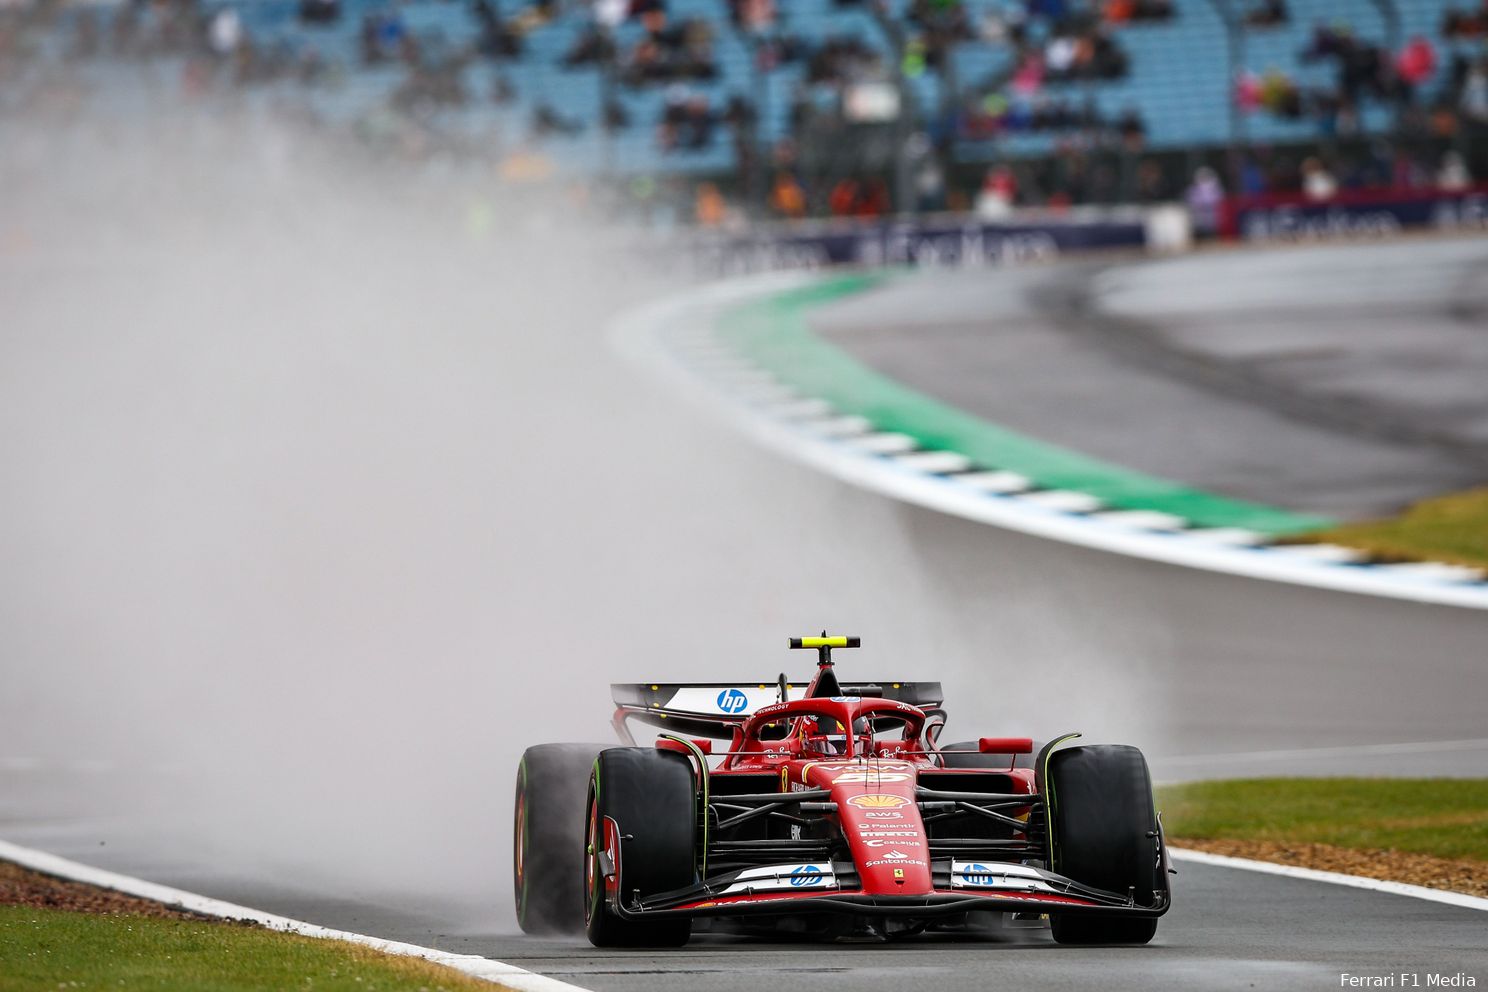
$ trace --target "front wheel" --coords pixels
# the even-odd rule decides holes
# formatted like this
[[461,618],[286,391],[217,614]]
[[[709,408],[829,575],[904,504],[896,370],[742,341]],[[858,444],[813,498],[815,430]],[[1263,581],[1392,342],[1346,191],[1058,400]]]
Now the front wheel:
[[681,946],[690,938],[690,920],[685,917],[633,920],[617,915],[606,896],[606,878],[618,870],[619,897],[629,902],[637,892],[642,898],[686,887],[696,881],[697,822],[696,795],[691,766],[684,756],[648,748],[612,748],[599,753],[590,779],[588,813],[585,835],[585,927],[591,943],[599,947],[640,946]]
[[[1138,748],[1122,745],[1085,745],[1056,750],[1049,758],[1045,785],[1053,870],[1075,881],[1122,895],[1131,894],[1138,905],[1153,906],[1159,898],[1158,886],[1167,884],[1159,863],[1159,835],[1147,763]],[[1050,925],[1055,941],[1062,944],[1145,944],[1154,937],[1158,919],[1119,913],[1051,914]]]

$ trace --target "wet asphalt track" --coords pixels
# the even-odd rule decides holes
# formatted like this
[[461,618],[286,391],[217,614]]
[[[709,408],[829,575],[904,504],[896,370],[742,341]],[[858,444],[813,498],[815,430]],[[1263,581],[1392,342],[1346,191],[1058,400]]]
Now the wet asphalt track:
[[[1219,868],[1179,866],[1177,905],[1160,924],[1155,944],[1142,948],[1064,948],[1053,944],[1045,931],[1017,932],[987,941],[943,938],[916,939],[890,945],[781,946],[717,938],[696,940],[678,953],[599,954],[587,948],[510,939],[494,941],[496,957],[603,992],[750,988],[788,984],[822,990],[943,989],[952,992],[995,989],[1326,989],[1339,987],[1339,974],[1423,973],[1465,971],[1475,975],[1480,986],[1488,974],[1488,949],[1482,912]],[[476,937],[461,945],[485,953],[490,945]]]
[[[1155,945],[1144,949],[1056,949],[1042,931],[988,942],[929,937],[887,946],[781,944],[703,936],[681,951],[598,951],[581,942],[534,939],[510,934],[503,909],[453,900],[441,887],[381,889],[374,878],[320,887],[288,871],[235,872],[227,860],[208,861],[189,836],[131,835],[128,823],[99,815],[108,794],[89,791],[83,771],[61,781],[11,773],[0,776],[0,834],[8,839],[316,923],[494,957],[595,990],[725,990],[796,981],[820,989],[889,990],[923,983],[941,989],[1029,988],[1033,989],[1337,989],[1340,973],[1467,972],[1488,982],[1488,915],[1395,896],[1213,867],[1179,864],[1174,908],[1161,924]],[[1175,638],[1186,663],[1144,674],[1161,699],[1178,757],[1154,756],[1154,773],[1163,779],[1294,772],[1488,775],[1488,742],[1376,755],[1247,755],[1238,752],[1324,748],[1348,743],[1450,741],[1482,735],[1483,644],[1488,642],[1488,616],[1471,611],[1377,602],[1362,597],[1262,584],[1124,560],[987,529],[911,508],[898,510],[946,589],[970,615],[983,597],[1014,597],[1029,577],[1066,586],[1074,609],[1122,607]],[[968,569],[988,554],[1019,567],[991,574]]]
[[1071,266],[935,273],[897,282],[814,311],[811,323],[835,344],[899,381],[1002,425],[1115,463],[1234,497],[1346,518],[1391,514],[1410,500],[1488,482],[1488,238],[1458,238],[1377,244],[1294,247],[1261,252],[1207,252],[1158,262],[1093,260]]
[[[986,647],[985,663],[954,675],[955,694],[1009,720],[1005,731],[1043,734],[1071,727],[1107,739],[1117,735],[1148,748],[1158,779],[1274,773],[1487,774],[1488,614],[1240,580],[1067,547],[885,502],[747,448],[706,423],[689,451],[699,465],[727,462],[735,488],[720,491],[778,522],[806,512],[832,520],[836,537],[854,544],[859,568],[890,533],[894,552],[870,578],[890,599],[935,603],[934,621],[953,620],[941,636]],[[456,897],[435,872],[425,885],[386,881],[375,872],[325,878],[307,876],[287,848],[281,864],[209,842],[211,818],[170,785],[174,771],[134,769],[126,784],[92,744],[66,741],[36,766],[0,763],[0,837],[85,861],[326,925],[489,955],[596,990],[733,989],[792,984],[823,989],[1145,988],[1338,989],[1340,973],[1441,973],[1465,971],[1488,983],[1488,916],[1398,897],[1216,868],[1180,866],[1174,909],[1146,949],[1057,949],[1041,933],[1007,941],[915,940],[887,947],[784,945],[704,937],[680,952],[598,952],[584,944],[512,936],[503,888],[486,898]],[[460,792],[491,792],[491,863],[503,862],[508,768],[502,766],[454,785]],[[427,788],[408,799],[426,819],[448,815],[445,797]],[[446,857],[435,847],[404,852],[406,862]],[[428,743],[412,738],[399,745],[411,754],[427,753]],[[161,808],[140,810],[141,793],[160,796]],[[162,810],[180,827],[174,835],[158,829]],[[1394,500],[1400,491],[1383,485],[1371,499]],[[1057,419],[1067,407],[1055,404],[1040,415]],[[1352,745],[1383,746],[1377,753],[1351,752]],[[789,564],[790,553],[757,552]],[[490,769],[483,750],[470,763]],[[12,698],[12,718],[27,716]],[[486,862],[474,874],[496,877]]]

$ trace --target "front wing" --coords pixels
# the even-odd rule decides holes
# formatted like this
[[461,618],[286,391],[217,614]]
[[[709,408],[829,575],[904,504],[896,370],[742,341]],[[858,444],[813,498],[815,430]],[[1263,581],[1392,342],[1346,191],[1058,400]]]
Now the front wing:
[[1134,893],[1119,894],[1086,886],[1043,869],[1017,864],[964,863],[941,858],[931,862],[936,889],[929,894],[905,895],[870,894],[859,888],[856,872],[850,865],[833,866],[788,864],[751,869],[645,899],[612,900],[612,911],[626,919],[639,919],[672,916],[793,916],[832,913],[923,918],[954,915],[976,910],[1022,913],[1093,913],[1156,917],[1167,912],[1171,900],[1166,881],[1166,862],[1162,866],[1162,889],[1151,894],[1151,904],[1136,903]]

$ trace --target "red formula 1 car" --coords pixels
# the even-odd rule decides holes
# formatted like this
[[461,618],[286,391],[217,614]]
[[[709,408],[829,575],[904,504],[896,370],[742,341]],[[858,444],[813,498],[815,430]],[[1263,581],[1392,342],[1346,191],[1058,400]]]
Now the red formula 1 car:
[[[1170,902],[1168,862],[1145,759],[1133,746],[1069,744],[1071,733],[1035,750],[1029,738],[992,738],[941,747],[936,739],[945,722],[939,683],[838,683],[830,650],[858,645],[856,637],[792,638],[791,646],[819,651],[818,672],[810,684],[765,684],[615,684],[615,728],[627,747],[551,743],[527,749],[518,768],[514,820],[514,880],[518,919],[527,933],[585,932],[596,946],[679,945],[700,929],[874,940],[937,931],[1048,923],[1059,943],[1147,943]],[[661,731],[653,746],[636,746],[630,724],[639,722]]]

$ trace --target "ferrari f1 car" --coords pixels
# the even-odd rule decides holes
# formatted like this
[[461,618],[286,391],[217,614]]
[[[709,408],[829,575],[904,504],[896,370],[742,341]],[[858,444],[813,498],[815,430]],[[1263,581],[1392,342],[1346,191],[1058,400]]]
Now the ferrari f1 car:
[[[1046,917],[1057,943],[1147,943],[1170,904],[1170,871],[1145,759],[1133,746],[1071,744],[1077,733],[1055,738],[1037,751],[1029,738],[990,737],[946,746],[937,742],[947,719],[938,682],[839,683],[831,649],[858,646],[858,638],[820,636],[791,639],[791,647],[818,650],[818,670],[811,683],[737,684],[614,684],[614,728],[626,747],[551,743],[527,749],[517,770],[514,821],[514,884],[518,920],[527,933],[585,932],[595,946],[681,945],[695,929],[782,933],[843,939],[886,939],[934,930],[1041,924]],[[653,746],[636,746],[634,723],[659,731]]]

